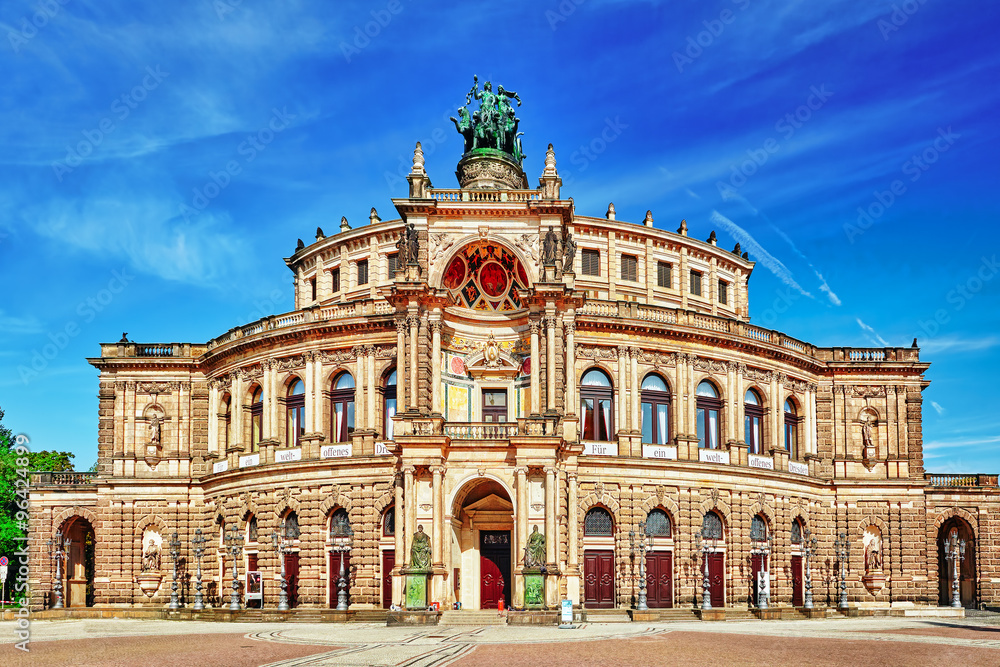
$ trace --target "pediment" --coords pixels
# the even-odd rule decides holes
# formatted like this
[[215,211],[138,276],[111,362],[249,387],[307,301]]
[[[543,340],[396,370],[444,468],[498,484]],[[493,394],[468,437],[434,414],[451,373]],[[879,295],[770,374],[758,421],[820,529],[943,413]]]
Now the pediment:
[[513,506],[511,502],[495,494],[491,494],[465,507],[464,510],[474,513],[477,512],[512,512]]

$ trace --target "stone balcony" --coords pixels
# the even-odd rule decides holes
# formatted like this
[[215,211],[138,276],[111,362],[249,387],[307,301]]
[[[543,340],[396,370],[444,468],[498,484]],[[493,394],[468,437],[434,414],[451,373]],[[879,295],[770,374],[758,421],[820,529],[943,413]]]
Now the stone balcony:
[[95,483],[98,473],[94,472],[55,472],[48,471],[44,472],[31,472],[31,488],[46,487],[71,487],[75,488],[91,486]]
[[924,477],[930,486],[938,488],[967,488],[971,489],[987,487],[998,488],[998,475],[984,474],[949,474],[925,473]]

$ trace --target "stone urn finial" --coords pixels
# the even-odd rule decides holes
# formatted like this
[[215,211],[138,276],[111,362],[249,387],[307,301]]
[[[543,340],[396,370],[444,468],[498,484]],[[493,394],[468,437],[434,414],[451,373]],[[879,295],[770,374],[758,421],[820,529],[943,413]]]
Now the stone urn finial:
[[615,207],[613,203],[609,203],[608,208],[606,214],[606,218],[609,220],[616,220],[616,212]]

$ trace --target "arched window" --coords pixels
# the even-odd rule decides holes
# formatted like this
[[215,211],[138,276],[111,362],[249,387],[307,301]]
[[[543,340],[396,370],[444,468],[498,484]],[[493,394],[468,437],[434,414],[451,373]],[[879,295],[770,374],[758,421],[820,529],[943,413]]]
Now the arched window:
[[748,446],[749,454],[764,455],[763,430],[762,426],[764,413],[763,402],[755,389],[748,389],[745,395],[744,417],[745,427],[745,440]]
[[803,528],[801,519],[795,519],[791,526],[791,544],[800,545],[803,543]]
[[609,537],[613,535],[613,521],[609,511],[601,507],[594,507],[588,511],[585,517],[584,534],[590,537]]
[[714,512],[707,512],[703,518],[702,533],[701,538],[715,540],[722,539],[723,535],[722,522],[720,516]]
[[697,397],[696,401],[697,411],[697,433],[700,448],[718,449],[720,445],[720,421],[719,417],[722,404],[719,394],[714,385],[706,380],[699,384],[696,391]]
[[394,440],[394,423],[391,419],[396,415],[397,409],[397,372],[394,368],[386,378],[383,391],[384,415],[383,435],[388,440]]
[[643,443],[664,445],[669,443],[670,423],[669,419],[671,396],[665,381],[659,375],[651,374],[646,376],[641,385],[641,418]]
[[283,532],[287,540],[295,540],[299,539],[301,533],[297,514],[295,511],[290,511],[285,517],[283,521]]
[[263,438],[263,394],[262,390],[259,386],[254,388],[251,394],[250,415],[250,451],[254,452],[258,451],[260,442]]
[[385,510],[382,522],[382,535],[386,537],[390,537],[395,535],[395,507],[391,506]]
[[289,387],[286,402],[287,425],[286,436],[286,447],[296,447],[300,445],[301,438],[305,433],[305,409],[305,393],[304,384],[301,380],[296,378]]
[[655,508],[648,513],[646,523],[645,531],[648,536],[670,538],[671,536],[671,525],[670,520],[667,514],[663,509]]
[[751,529],[750,533],[751,541],[756,542],[762,542],[767,540],[767,527],[765,519],[759,515],[755,515],[751,521]]
[[799,459],[798,436],[798,426],[801,420],[797,413],[796,408],[791,399],[786,399],[784,406],[784,437],[785,447],[788,452],[790,459]]
[[353,535],[353,531],[347,511],[343,508],[338,508],[332,513],[330,521],[330,539],[339,538],[345,538]]
[[353,376],[347,372],[342,372],[333,379],[331,397],[331,442],[347,442],[354,431],[355,425],[355,382]]
[[246,541],[249,543],[256,543],[258,540],[258,522],[256,516],[252,515],[249,518],[247,525],[247,530]]
[[593,441],[610,441],[613,433],[613,394],[611,381],[603,371],[595,368],[588,371],[582,377],[580,393],[581,399],[582,439]]
[[216,519],[216,523],[218,527],[219,531],[219,547],[225,548],[225,520],[220,514]]

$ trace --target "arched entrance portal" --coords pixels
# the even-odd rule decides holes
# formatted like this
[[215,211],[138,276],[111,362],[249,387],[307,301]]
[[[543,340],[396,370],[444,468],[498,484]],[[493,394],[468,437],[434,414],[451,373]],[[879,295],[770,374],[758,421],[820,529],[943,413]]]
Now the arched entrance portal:
[[954,571],[952,563],[946,557],[946,542],[953,533],[957,533],[958,538],[965,541],[965,551],[959,572],[959,580],[960,600],[963,607],[974,607],[976,600],[976,548],[974,535],[970,525],[962,518],[954,516],[943,523],[939,530],[937,541],[938,554],[939,588],[939,605],[944,606],[950,606],[952,602],[952,583],[954,579]]
[[513,587],[512,565],[514,561],[513,508],[509,494],[501,484],[491,479],[480,479],[468,482],[456,497],[452,515],[452,562],[457,565],[454,575],[456,599],[467,609],[496,609],[502,599],[505,608],[510,606]]
[[86,518],[74,515],[63,524],[61,529],[63,537],[71,540],[65,565],[63,587],[66,607],[79,607],[92,606],[94,601],[94,583],[95,563],[94,559],[95,543],[94,529]]

